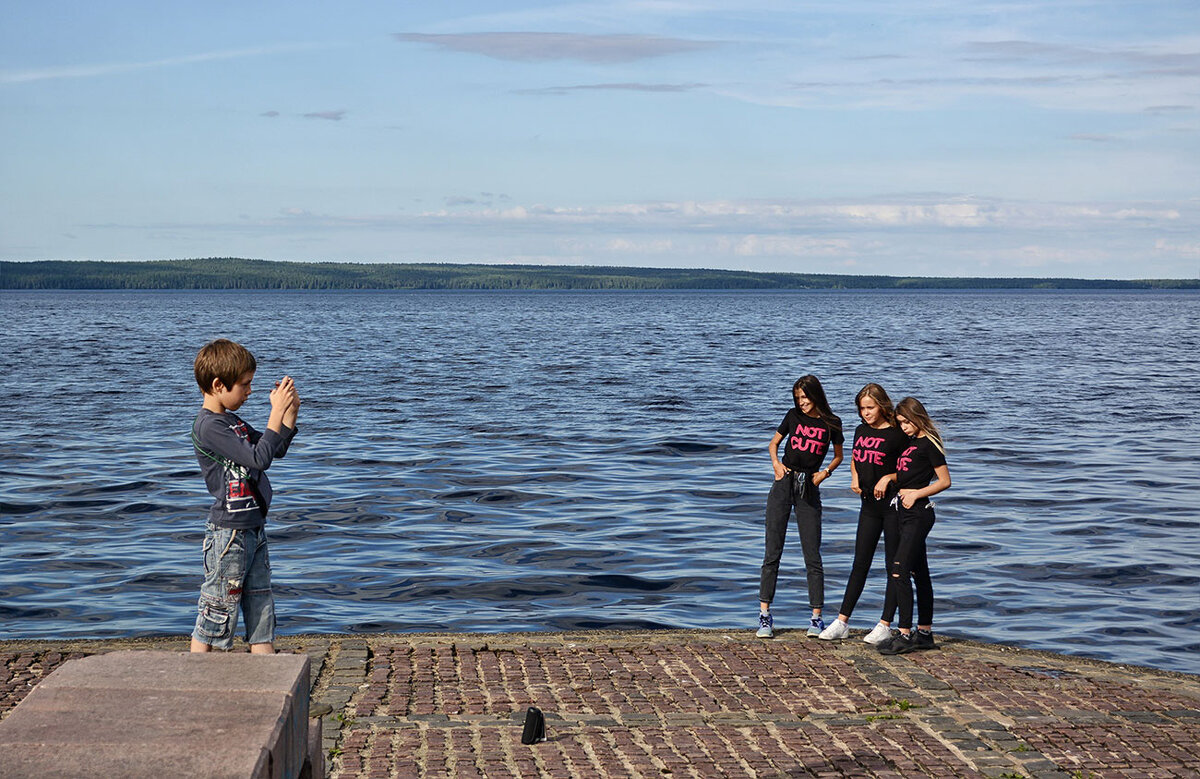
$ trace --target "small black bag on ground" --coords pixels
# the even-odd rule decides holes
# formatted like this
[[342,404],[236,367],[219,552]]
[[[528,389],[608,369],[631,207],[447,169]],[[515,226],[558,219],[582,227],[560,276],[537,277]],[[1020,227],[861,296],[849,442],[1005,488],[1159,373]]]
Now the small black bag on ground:
[[542,741],[546,741],[545,723],[545,719],[543,714],[539,708],[530,706],[527,710],[524,722],[524,727],[521,739],[522,744],[530,745]]

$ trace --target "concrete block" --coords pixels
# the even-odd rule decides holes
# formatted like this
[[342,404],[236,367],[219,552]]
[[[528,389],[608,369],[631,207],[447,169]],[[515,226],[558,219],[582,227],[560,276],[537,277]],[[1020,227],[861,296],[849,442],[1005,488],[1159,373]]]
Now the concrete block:
[[299,777],[308,751],[308,658],[301,655],[196,654],[155,652],[117,652],[68,661],[33,689],[0,725],[1,776],[69,776],[78,766],[91,776],[259,776],[280,779]]
[[246,653],[209,653],[130,651],[117,651],[68,661],[40,683],[38,687],[114,687],[131,689],[206,690],[211,688],[215,677],[220,680],[219,689],[231,690],[283,692],[295,696],[302,690],[307,697],[309,662],[307,656],[279,654],[266,656]]
[[290,702],[285,695],[235,692],[218,692],[201,698],[194,693],[159,690],[149,692],[118,689],[44,689],[39,686],[33,689],[4,722],[0,735],[0,743],[32,743],[45,742],[90,744],[143,742],[150,743],[205,739],[226,746],[241,734],[277,739],[282,727],[284,713]]
[[196,751],[193,743],[157,745],[153,754],[148,756],[132,753],[127,745],[84,745],[40,744],[4,745],[4,755],[0,759],[0,776],[4,779],[27,779],[46,777],[58,779],[162,779],[166,777],[203,777],[211,779],[269,779],[269,754],[261,749],[255,754],[214,749]]

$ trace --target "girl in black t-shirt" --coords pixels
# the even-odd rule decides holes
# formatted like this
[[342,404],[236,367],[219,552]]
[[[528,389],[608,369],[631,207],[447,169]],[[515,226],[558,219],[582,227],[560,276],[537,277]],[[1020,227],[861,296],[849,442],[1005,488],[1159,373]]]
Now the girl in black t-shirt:
[[[812,616],[807,635],[815,637],[825,628],[820,615],[823,607],[824,581],[820,551],[821,529],[821,506],[819,485],[833,473],[843,460],[842,444],[844,440],[840,419],[831,411],[822,386],[816,376],[806,375],[796,381],[793,388],[794,407],[788,411],[771,440],[769,448],[775,479],[767,500],[765,524],[765,552],[760,577],[760,608],[758,637],[773,638],[773,618],[769,609],[775,593],[778,570],[790,514],[794,509],[801,538]],[[832,443],[834,455],[828,467],[820,467]],[[785,444],[782,463],[778,455],[780,442]]]
[[[842,640],[849,634],[848,621],[865,585],[881,534],[885,537],[885,561],[894,557],[899,538],[896,510],[890,503],[896,491],[896,462],[900,453],[908,444],[908,437],[895,425],[894,408],[888,395],[880,384],[869,383],[856,395],[856,404],[862,423],[855,431],[851,460],[851,490],[861,497],[853,564],[837,619],[832,621],[819,637],[824,640]],[[886,595],[882,615],[878,624],[863,640],[877,645],[891,638],[890,623],[897,607],[892,587],[886,587],[887,573],[885,569],[884,579]]]
[[[907,396],[896,405],[896,420],[902,431],[910,437],[909,443],[897,460],[897,494],[896,499],[900,537],[895,555],[889,562],[889,585],[893,588],[900,613],[900,632],[889,641],[878,646],[882,654],[902,654],[916,650],[936,648],[932,634],[933,592],[928,570],[926,539],[935,522],[933,507],[928,498],[951,487],[951,480],[945,457],[945,448],[938,430],[919,400]],[[918,632],[912,636],[913,580],[917,586]]]

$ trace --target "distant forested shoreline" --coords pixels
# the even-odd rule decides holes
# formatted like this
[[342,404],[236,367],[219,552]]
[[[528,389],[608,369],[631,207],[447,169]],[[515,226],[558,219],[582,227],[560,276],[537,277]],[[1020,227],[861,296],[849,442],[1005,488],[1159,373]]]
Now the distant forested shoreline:
[[25,262],[0,261],[0,288],[34,290],[306,289],[323,290],[410,289],[415,290],[658,290],[709,289],[716,290],[821,289],[1200,289],[1200,279],[1097,280],[1062,278],[917,277],[757,272],[750,271],[592,266],[487,265],[483,264],[292,262],[228,258],[209,258],[155,261],[47,261]]

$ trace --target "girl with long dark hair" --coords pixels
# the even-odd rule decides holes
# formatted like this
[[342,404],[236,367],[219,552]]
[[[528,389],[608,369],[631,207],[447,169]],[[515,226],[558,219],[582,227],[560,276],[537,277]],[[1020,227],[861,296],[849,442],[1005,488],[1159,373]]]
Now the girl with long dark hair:
[[[806,571],[809,601],[812,614],[807,635],[817,637],[825,627],[821,617],[824,597],[823,567],[820,552],[821,530],[821,506],[819,485],[829,477],[843,461],[843,437],[841,421],[831,410],[820,382],[814,375],[804,375],[794,383],[792,394],[794,405],[787,413],[770,441],[769,448],[775,479],[767,500],[765,523],[765,553],[760,575],[760,609],[758,637],[773,638],[773,617],[769,609],[775,594],[779,566],[790,514],[794,511],[799,529]],[[820,467],[831,445],[835,454],[826,468]],[[784,443],[784,454],[781,462],[778,452],[780,443]]]
[[[889,560],[889,585],[893,589],[899,610],[899,633],[878,647],[881,654],[891,655],[936,648],[932,633],[933,593],[926,551],[926,539],[935,522],[934,509],[928,498],[949,488],[951,480],[945,457],[945,448],[940,433],[921,402],[914,397],[906,397],[896,405],[896,422],[910,440],[897,460],[897,505],[899,540],[894,557]],[[912,636],[913,586],[915,581],[919,630]]]

